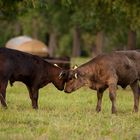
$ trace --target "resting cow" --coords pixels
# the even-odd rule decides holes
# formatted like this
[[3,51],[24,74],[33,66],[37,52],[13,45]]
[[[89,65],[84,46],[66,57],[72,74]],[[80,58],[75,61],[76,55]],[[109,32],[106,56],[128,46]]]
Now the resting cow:
[[38,107],[38,95],[39,89],[43,87],[49,83],[53,83],[57,89],[62,90],[64,89],[65,80],[62,78],[60,79],[62,73],[62,69],[51,64],[47,62],[43,59],[37,56],[22,52],[10,49],[4,48],[0,48],[0,97],[1,103],[3,107],[7,107],[6,100],[6,89],[9,79],[11,86],[12,86],[15,81],[20,81],[24,83],[27,86],[32,103],[32,107],[35,109],[39,108]]
[[65,86],[65,92],[70,93],[76,90],[85,85],[94,90],[97,90],[97,97],[98,99],[96,109],[97,112],[101,111],[101,106],[102,98],[104,90],[108,88],[109,90],[109,96],[112,103],[112,113],[116,113],[116,93],[117,85],[119,85],[123,88],[124,88],[128,85],[130,85],[134,95],[134,111],[137,112],[138,110],[139,95],[138,78],[138,72],[137,72],[135,63],[124,54],[117,52],[113,52],[115,53],[107,54],[102,54],[96,57],[90,61],[84,64],[73,70],[68,71],[68,77],[67,82]]

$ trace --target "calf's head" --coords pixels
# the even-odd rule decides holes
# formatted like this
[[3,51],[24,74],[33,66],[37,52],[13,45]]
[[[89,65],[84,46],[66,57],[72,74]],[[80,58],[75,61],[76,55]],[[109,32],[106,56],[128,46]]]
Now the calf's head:
[[55,65],[55,71],[53,72],[52,70],[53,75],[54,73],[52,80],[52,82],[58,90],[63,90],[64,88],[67,77],[67,71],[62,69],[59,67]]
[[69,70],[67,74],[67,78],[64,91],[67,93],[70,93],[76,90],[85,85],[85,78],[83,74],[84,73],[81,73],[77,68],[73,70]]

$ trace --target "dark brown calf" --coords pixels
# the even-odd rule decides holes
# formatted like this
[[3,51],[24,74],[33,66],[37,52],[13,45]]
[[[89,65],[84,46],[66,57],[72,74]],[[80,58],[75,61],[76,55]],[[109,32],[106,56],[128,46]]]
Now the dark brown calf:
[[62,90],[64,89],[65,79],[63,78],[60,79],[62,73],[62,69],[51,64],[47,62],[41,58],[37,56],[25,53],[18,51],[5,48],[0,48],[0,99],[3,107],[7,107],[6,100],[6,89],[9,79],[11,86],[16,81],[20,81],[24,83],[27,87],[29,91],[29,93],[32,103],[32,107],[35,109],[39,108],[38,107],[38,95],[39,89],[43,87],[49,83],[53,83],[57,89]]
[[88,62],[84,64],[73,70],[68,71],[68,77],[67,82],[65,88],[65,92],[70,93],[78,89],[83,86],[87,86],[92,89],[97,91],[97,96],[98,100],[97,104],[96,109],[97,112],[101,111],[101,105],[103,93],[105,89],[109,88],[109,96],[112,103],[112,113],[116,113],[116,93],[117,85],[120,85],[124,89],[127,85],[131,85],[130,86],[133,91],[134,95],[134,111],[136,112],[138,111],[139,97],[138,77],[138,72],[137,72],[135,63],[125,55],[121,53],[115,52],[114,53],[108,54],[104,54],[100,55]]

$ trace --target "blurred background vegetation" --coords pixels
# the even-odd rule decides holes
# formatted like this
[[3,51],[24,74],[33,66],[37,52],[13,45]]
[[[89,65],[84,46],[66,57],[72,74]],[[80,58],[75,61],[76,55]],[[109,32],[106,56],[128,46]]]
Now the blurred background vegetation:
[[68,56],[77,57],[82,56],[89,57],[97,55],[103,52],[109,52],[115,50],[138,49],[140,48],[140,0],[76,0],[0,0],[0,46],[3,47],[8,40],[16,36],[25,35],[29,36],[33,38],[38,39],[44,42],[49,48],[49,52],[50,56]]

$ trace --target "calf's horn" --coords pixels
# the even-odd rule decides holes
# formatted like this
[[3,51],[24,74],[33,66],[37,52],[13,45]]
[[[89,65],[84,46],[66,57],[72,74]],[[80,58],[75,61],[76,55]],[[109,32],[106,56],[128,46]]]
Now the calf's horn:
[[79,78],[77,77],[77,73],[76,72],[74,76],[75,78],[75,79]]
[[59,67],[57,64],[54,64],[54,66]]
[[63,72],[64,71],[60,72],[59,77],[59,79],[61,79],[63,75]]
[[77,69],[78,66],[76,64],[73,68],[73,69]]

